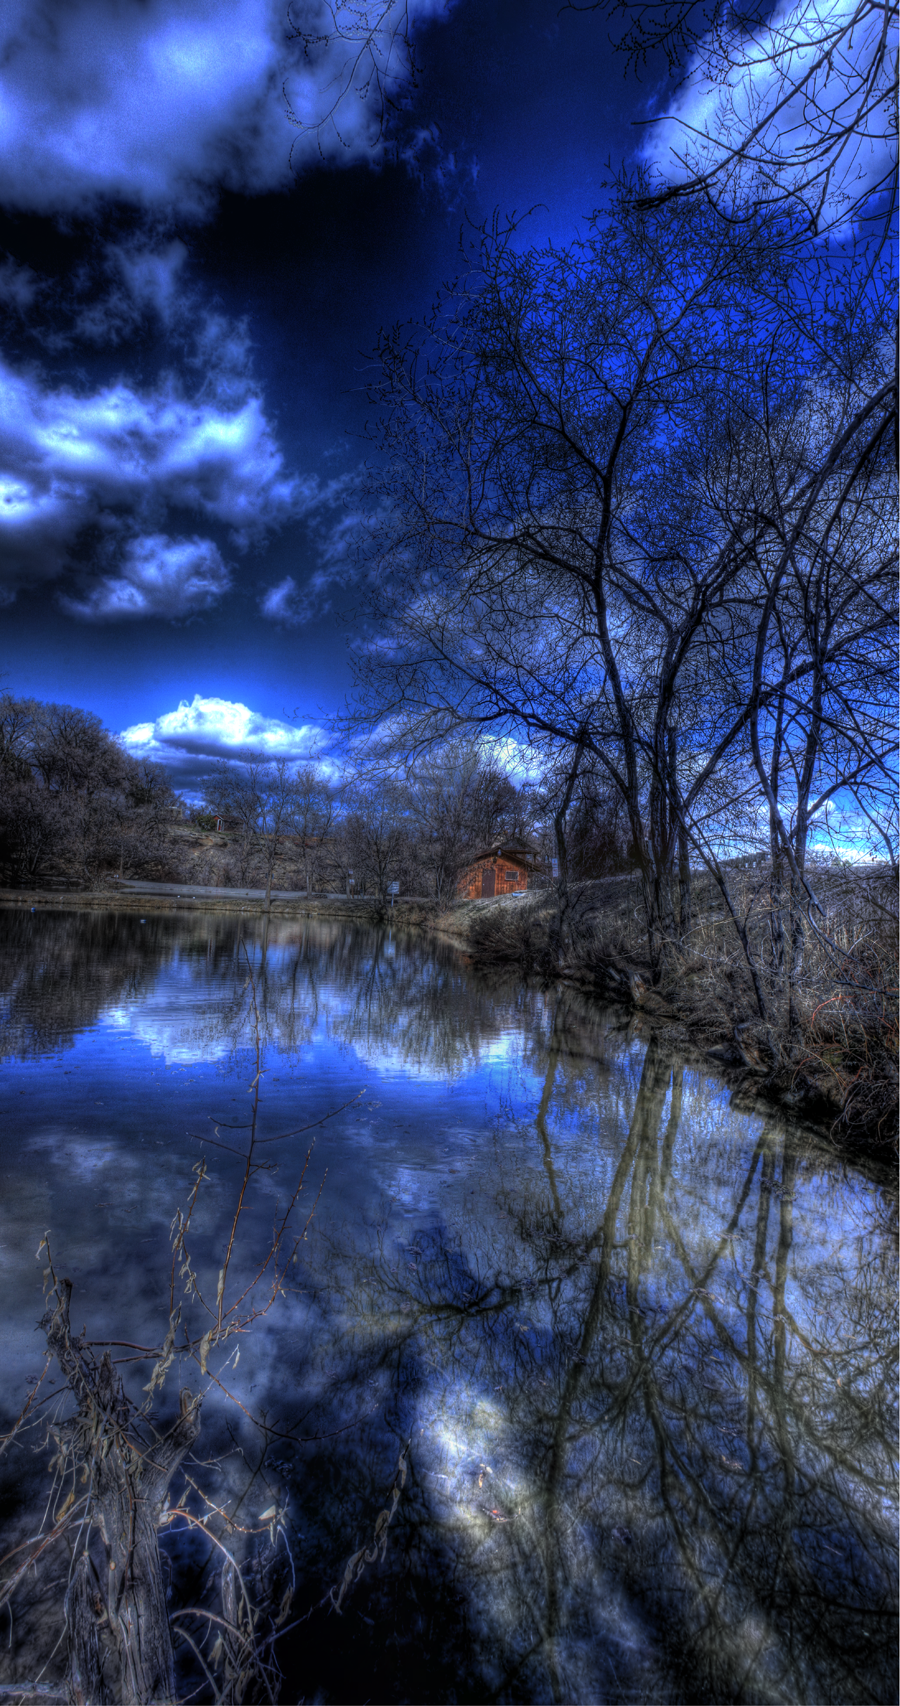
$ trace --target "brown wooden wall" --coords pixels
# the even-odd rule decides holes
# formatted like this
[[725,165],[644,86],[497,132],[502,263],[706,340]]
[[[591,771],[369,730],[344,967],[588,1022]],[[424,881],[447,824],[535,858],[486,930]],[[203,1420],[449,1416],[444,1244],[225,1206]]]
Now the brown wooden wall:
[[[474,861],[465,871],[459,881],[457,891],[460,898],[469,899],[483,898],[490,893],[497,895],[526,891],[528,886],[527,868],[512,858],[492,856]],[[493,887],[491,890],[491,877],[493,877]]]

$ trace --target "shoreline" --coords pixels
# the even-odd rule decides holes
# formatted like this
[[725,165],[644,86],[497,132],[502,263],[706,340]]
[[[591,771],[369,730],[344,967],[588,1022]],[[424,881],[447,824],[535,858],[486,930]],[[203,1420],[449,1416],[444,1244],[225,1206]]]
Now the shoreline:
[[[816,1135],[838,1159],[888,1172],[896,1180],[898,1145],[896,1104],[891,1095],[896,1079],[875,1085],[874,1114],[852,1123],[847,1118],[848,1101],[835,1097],[816,1057],[808,1051],[799,1061],[765,1061],[758,1046],[760,1026],[728,1017],[723,1004],[715,1012],[705,994],[684,977],[674,989],[652,988],[646,963],[624,952],[562,952],[553,939],[556,903],[547,895],[536,893],[516,908],[509,900],[461,902],[435,919],[431,932],[457,947],[474,966],[517,969],[522,976],[533,976],[571,988],[589,1000],[620,1006],[631,1013],[637,1031],[652,1031],[687,1061],[719,1074],[737,1107],[790,1119]],[[616,906],[616,896],[610,888],[592,919],[602,929],[607,906]]]
[[268,912],[263,898],[241,891],[200,892],[185,885],[183,892],[172,893],[155,890],[0,890],[0,909],[29,911],[69,909],[87,911],[118,911],[148,913],[195,912],[232,913],[275,918],[328,917],[363,923],[403,923],[407,925],[423,924],[436,910],[436,901],[398,897],[392,907],[373,898],[299,894],[288,897],[282,892],[273,896]]

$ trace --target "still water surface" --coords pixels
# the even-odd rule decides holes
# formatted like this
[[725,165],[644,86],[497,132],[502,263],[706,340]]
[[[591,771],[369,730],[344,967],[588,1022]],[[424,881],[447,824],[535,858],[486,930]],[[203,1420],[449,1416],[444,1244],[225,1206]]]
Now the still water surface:
[[[41,1364],[39,1239],[49,1229],[58,1264],[75,1282],[74,1314],[96,1338],[158,1346],[166,1327],[170,1221],[206,1155],[196,1261],[215,1263],[241,1168],[213,1139],[245,1121],[254,1066],[254,994],[263,1049],[262,1138],[320,1121],[303,1201],[325,1185],[291,1286],[243,1342],[229,1389],[276,1433],[245,1508],[277,1499],[297,1574],[290,1623],[277,1646],[287,1701],[886,1702],[896,1698],[896,1213],[894,1195],[776,1120],[733,1110],[719,1081],[674,1059],[614,1010],[470,970],[450,948],[337,923],[272,922],[226,915],[0,914],[0,998],[5,1006],[0,1094],[4,1408],[11,1416]],[[240,1259],[246,1274],[300,1173],[311,1136],[302,1132],[267,1149],[271,1166],[254,1178]],[[224,1463],[192,1470],[211,1489],[260,1457],[258,1432],[213,1388],[200,1442]],[[408,1440],[407,1473],[382,1549],[340,1605],[296,1621],[343,1577],[347,1559],[371,1539]],[[29,1674],[50,1603],[11,1626],[3,1679]],[[5,1490],[12,1533],[33,1483],[21,1453]]]

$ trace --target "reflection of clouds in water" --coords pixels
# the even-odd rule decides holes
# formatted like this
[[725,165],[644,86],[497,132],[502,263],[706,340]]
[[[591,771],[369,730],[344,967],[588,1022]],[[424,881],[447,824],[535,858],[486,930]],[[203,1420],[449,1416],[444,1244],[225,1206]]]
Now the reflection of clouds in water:
[[[101,1023],[111,1030],[129,1034],[149,1049],[154,1058],[163,1058],[167,1065],[202,1064],[222,1059],[232,1050],[229,1040],[206,1035],[197,1040],[198,1016],[195,1011],[191,1023],[186,1023],[183,1015],[173,1011],[170,998],[160,1002],[161,1011],[154,1012],[155,998],[152,994],[147,1000],[132,1007],[120,1006],[104,1014]],[[214,1008],[214,1000],[210,997],[210,1018]]]
[[[440,1068],[424,1058],[416,1060],[407,1058],[399,1048],[395,1053],[385,1047],[383,1039],[379,1039],[379,1046],[368,1048],[363,1041],[354,1039],[352,1044],[354,1052],[362,1064],[384,1081],[405,1080],[420,1083],[442,1084],[445,1080]],[[470,1069],[476,1063],[472,1061],[467,1063]]]
[[[385,1564],[359,1587],[359,1611],[381,1635],[396,1588],[399,1665],[417,1641],[407,1584],[432,1596],[441,1641],[441,1588],[476,1635],[478,1655],[447,1642],[458,1670],[438,1697],[551,1699],[779,1698],[883,1698],[885,1693],[819,1688],[828,1668],[814,1624],[829,1592],[857,1580],[854,1531],[871,1551],[875,1587],[884,1544],[872,1521],[892,1393],[875,1391],[896,1300],[884,1206],[875,1187],[800,1143],[795,1164],[781,1126],[728,1107],[721,1083],[694,1070],[672,1070],[660,1052],[566,994],[555,1005],[523,988],[513,1002],[397,945],[388,976],[341,926],[303,961],[269,951],[268,981],[258,980],[272,1047],[262,1111],[266,1137],[323,1114],[363,1084],[353,1054],[383,1080],[332,1123],[262,1152],[279,1170],[255,1179],[235,1283],[269,1241],[276,1203],[288,1199],[313,1136],[317,1143],[296,1218],[301,1227],[328,1165],[329,1178],[290,1290],[244,1340],[226,1382],[243,1403],[322,1436],[309,1459],[280,1443],[303,1542],[296,1555],[317,1600],[382,1508],[401,1440],[413,1433],[413,1478],[398,1509]],[[134,1092],[118,1129],[113,1090],[90,1090],[108,1105],[65,1103],[86,1079],[59,1078],[62,1114],[9,1161],[11,1188],[0,1200],[0,1243],[12,1280],[13,1382],[40,1359],[38,1238],[47,1226],[93,1330],[156,1344],[168,1303],[168,1218],[186,1200],[199,1150],[183,1135],[208,1115],[247,1118],[247,1000],[231,940],[223,934],[155,975],[146,1000],[116,983],[96,1064]],[[212,1291],[241,1166],[210,1148],[196,1248]],[[823,1615],[845,1647],[857,1611],[834,1595]],[[192,1088],[200,1061],[225,1056],[215,1095]],[[789,1619],[800,1618],[813,1658],[795,1666]],[[688,1649],[698,1663],[696,1693],[677,1669]],[[211,1398],[203,1438],[211,1442],[224,1400]],[[343,1699],[317,1671],[307,1693]],[[170,1373],[165,1402],[197,1371]],[[765,1669],[767,1651],[788,1668],[773,1682]],[[794,1566],[805,1574],[805,1599],[791,1588]]]
[[495,1037],[486,1039],[479,1051],[479,1064],[484,1067],[500,1065],[514,1065],[521,1061],[523,1042],[520,1032],[506,1031]]
[[[469,1126],[442,1123],[437,1130],[427,1118],[419,1124],[413,1118],[411,1131],[400,1131],[389,1125],[373,1137],[354,1137],[355,1142],[362,1142],[375,1148],[373,1163],[380,1188],[406,1213],[416,1212],[430,1219],[440,1215],[442,1207],[474,1177],[483,1186],[486,1134],[483,1130]],[[378,1154],[379,1142],[390,1142],[391,1154]],[[398,1148],[405,1159],[397,1158]]]
[[[58,1273],[72,1276],[76,1285],[73,1312],[79,1325],[88,1318],[91,1332],[134,1338],[157,1327],[147,1325],[153,1287],[164,1271],[168,1255],[168,1226],[176,1203],[184,1197],[191,1170],[182,1160],[110,1135],[84,1136],[61,1127],[46,1127],[21,1145],[14,1167],[5,1168],[0,1195],[0,1251],[7,1316],[3,1341],[5,1408],[19,1408],[24,1375],[40,1370],[43,1344],[35,1329],[44,1309],[41,1284],[42,1259],[35,1259],[39,1241],[48,1230]],[[160,1272],[148,1275],[147,1266],[151,1252]],[[109,1111],[96,1109],[109,1129]]]
[[[169,1065],[197,1065],[225,1060],[240,1050],[252,1049],[255,1043],[254,1008],[247,988],[247,965],[233,941],[224,960],[211,964],[203,957],[175,956],[138,1000],[121,1002],[105,1011],[99,1025],[122,1035],[129,1034]],[[298,976],[297,943],[268,947],[265,974],[256,966],[257,996],[261,1038],[265,1047],[291,1054],[301,1047],[324,1041],[333,1007],[329,993],[319,1019],[319,993]]]
[[46,1154],[51,1161],[64,1166],[67,1175],[72,1181],[91,1182],[107,1168],[115,1168],[120,1192],[136,1192],[142,1184],[143,1165],[139,1176],[132,1161],[129,1169],[129,1158],[123,1155],[119,1144],[113,1140],[76,1138],[69,1134],[44,1133],[31,1140],[30,1147],[34,1152]]
[[[35,1328],[43,1312],[41,1273],[45,1255],[35,1260],[39,1242],[48,1228],[56,1273],[74,1278],[73,1320],[87,1323],[89,1336],[151,1347],[162,1343],[168,1323],[172,1216],[187,1207],[198,1151],[178,1152],[109,1135],[87,1137],[63,1128],[47,1128],[22,1145],[17,1172],[9,1174],[0,1197],[0,1265],[9,1315],[4,1331],[5,1412],[19,1407],[25,1376],[39,1372],[44,1346]],[[284,1377],[285,1344],[306,1342],[309,1305],[291,1289],[301,1270],[292,1266],[272,1310],[209,1365],[213,1373],[227,1359],[226,1383],[243,1404],[254,1407],[261,1393],[278,1388]],[[202,1183],[190,1238],[192,1261],[206,1299],[212,1304],[240,1181],[240,1163],[229,1169],[209,1155],[210,1170]],[[297,1180],[294,1175],[287,1186],[265,1172],[257,1176],[238,1236],[225,1299],[226,1310],[261,1267],[272,1238],[272,1197],[283,1214]],[[182,1383],[197,1390],[197,1364],[177,1360],[167,1382],[164,1411]],[[181,1294],[183,1278],[176,1278],[176,1300],[184,1304],[183,1322],[197,1339],[204,1330],[202,1307]],[[212,1386],[205,1401],[204,1428],[210,1438],[226,1399]],[[320,1178],[303,1193],[292,1222],[300,1230],[315,1198]],[[132,1365],[128,1371],[137,1398],[151,1366],[149,1361]],[[271,1289],[263,1283],[256,1301],[265,1305]]]
[[132,1011],[120,1007],[104,1016],[103,1022],[112,1030],[125,1030],[153,1054],[153,1058],[164,1059],[166,1066],[199,1066],[208,1061],[223,1059],[231,1051],[228,1042],[207,1037],[200,1042],[193,1041],[196,1025],[187,1025],[173,1013],[148,1013],[146,1008],[135,1007]]
[[[390,1038],[382,1036],[370,1045],[364,1037],[351,1037],[355,1053],[363,1064],[383,1079],[403,1079],[421,1083],[429,1082],[443,1085],[448,1082],[447,1062],[436,1053],[432,1055],[425,1050],[418,1054],[410,1052],[406,1038],[400,1035],[395,1048],[390,1048]],[[494,1067],[517,1065],[521,1059],[523,1047],[522,1034],[509,1031],[477,1039],[461,1039],[462,1044],[458,1058],[453,1063],[452,1082],[469,1074]]]
[[[29,1015],[47,1008],[47,976],[40,970],[56,955],[53,985],[59,1011],[57,1027],[127,1037],[170,1065],[187,1066],[221,1060],[252,1040],[252,1005],[246,993],[245,943],[254,967],[264,1040],[284,1053],[337,1048],[348,1051],[380,1077],[425,1086],[460,1082],[471,1073],[509,1065],[522,1049],[522,1014],[506,988],[474,988],[453,957],[431,942],[383,942],[377,933],[337,924],[271,921],[263,954],[260,920],[212,916],[181,921],[163,916],[141,919],[110,919],[107,931],[93,934],[83,920],[40,919],[40,929],[19,939],[8,956],[11,977],[20,979],[21,965],[31,966]],[[533,992],[526,1026],[543,1012],[543,998]],[[88,984],[93,993],[90,1002],[76,999]]]
[[[10,1276],[10,1282],[32,1276],[35,1272],[34,1255],[37,1241],[34,1235],[39,1226],[42,1235],[50,1220],[51,1200],[48,1180],[41,1176],[12,1174],[5,1177],[0,1208],[0,1270]],[[5,1300],[8,1309],[11,1302],[11,1293],[7,1291]]]
[[[885,1383],[895,1329],[896,1288],[876,1188],[786,1140],[782,1128],[734,1113],[722,1131],[720,1087],[698,1075],[674,1073],[652,1044],[624,1131],[615,1096],[598,1126],[592,1114],[562,1142],[549,1110],[544,1129],[557,1172],[534,1172],[534,1128],[521,1127],[520,1164],[510,1148],[495,1152],[486,1191],[450,1232],[427,1209],[415,1168],[396,1167],[394,1196],[419,1227],[344,1256],[321,1274],[322,1291],[345,1313],[346,1391],[359,1390],[367,1374],[391,1368],[426,1509],[408,1514],[440,1580],[466,1598],[468,1628],[480,1647],[465,1680],[476,1695],[538,1699],[689,1698],[836,1699],[882,1697],[883,1622],[893,1591],[893,1525],[876,1513],[895,1433],[892,1387]],[[831,1266],[822,1267],[825,1219],[832,1243]],[[834,1318],[806,1332],[825,1307]],[[370,1316],[361,1330],[349,1303]],[[564,1071],[562,1050],[547,1083]]]
[[388,1193],[406,1213],[427,1213],[433,1206],[436,1194],[434,1177],[416,1168],[400,1165],[385,1169],[383,1176],[384,1186]]
[[[86,1136],[80,1131],[46,1129],[31,1137],[21,1156],[28,1176],[33,1178],[35,1166],[58,1195],[94,1187],[104,1190],[103,1200],[90,1199],[92,1209],[104,1208],[104,1214],[81,1215],[60,1224],[56,1242],[64,1239],[67,1251],[89,1250],[93,1261],[101,1256],[105,1227],[114,1225],[127,1212],[131,1225],[137,1215],[141,1229],[168,1226],[176,1205],[189,1186],[194,1155],[179,1154],[167,1148],[134,1143],[132,1136]],[[98,1126],[114,1122],[114,1113],[99,1110]],[[210,1193],[217,1188],[213,1179],[207,1183]]]

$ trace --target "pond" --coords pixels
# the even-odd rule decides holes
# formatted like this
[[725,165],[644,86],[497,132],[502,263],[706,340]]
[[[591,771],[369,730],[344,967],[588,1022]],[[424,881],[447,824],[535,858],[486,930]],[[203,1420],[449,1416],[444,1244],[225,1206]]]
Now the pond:
[[[6,909],[0,916],[4,1433],[44,1367],[41,1239],[73,1286],[73,1322],[112,1349],[139,1398],[170,1323],[172,1262],[172,1219],[197,1189],[189,1259],[199,1287],[216,1294],[254,1116],[256,1157],[224,1290],[228,1308],[260,1270],[312,1149],[294,1219],[301,1242],[257,1319],[201,1371],[186,1358],[155,1396],[161,1417],[175,1413],[178,1383],[204,1388],[203,1431],[172,1495],[186,1513],[160,1530],[174,1605],[198,1606],[197,1621],[178,1620],[180,1678],[197,1701],[214,1699],[202,1667],[223,1554],[197,1524],[226,1505],[246,1578],[270,1596],[268,1661],[281,1669],[273,1698],[293,1701],[884,1702],[896,1698],[896,1200],[893,1191],[777,1119],[735,1109],[718,1079],[673,1057],[622,1011],[476,969],[432,939],[320,920]],[[65,1539],[24,1580],[0,1635],[0,1681],[61,1677]],[[35,1532],[51,1487],[41,1428],[15,1437],[1,1465],[8,1546]],[[50,1369],[38,1394],[53,1413]]]

